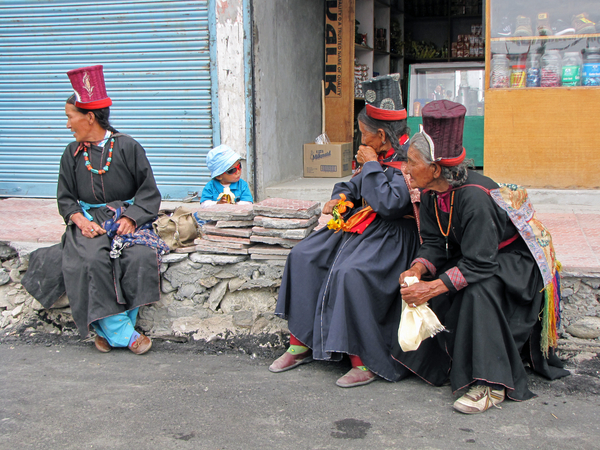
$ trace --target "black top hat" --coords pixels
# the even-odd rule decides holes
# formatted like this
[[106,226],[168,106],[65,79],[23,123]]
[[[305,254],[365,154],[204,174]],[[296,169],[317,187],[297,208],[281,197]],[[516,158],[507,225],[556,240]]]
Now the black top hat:
[[366,112],[369,117],[380,120],[389,121],[393,121],[402,120],[407,118],[407,113],[402,103],[400,81],[400,74],[390,74],[377,77],[362,83],[362,89],[365,95],[366,105]]
[[466,112],[466,108],[461,104],[446,100],[438,100],[426,104],[422,110],[422,116],[423,124],[420,130],[427,140],[430,146],[432,160],[437,163],[444,166],[454,166],[459,164],[464,160],[466,153],[462,145],[463,137],[464,120]]

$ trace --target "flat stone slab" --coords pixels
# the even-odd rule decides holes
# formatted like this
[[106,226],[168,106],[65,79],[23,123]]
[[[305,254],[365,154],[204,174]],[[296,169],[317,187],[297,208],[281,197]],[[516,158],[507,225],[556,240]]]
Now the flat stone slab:
[[260,236],[256,235],[252,235],[250,238],[251,242],[258,243],[262,243],[274,245],[279,245],[285,248],[292,248],[302,240],[300,239],[288,239],[276,237]]
[[195,252],[206,253],[224,254],[241,255],[247,255],[249,250],[244,248],[242,249],[237,249],[225,247],[214,243],[211,244],[206,243],[195,245]]
[[570,334],[578,338],[585,339],[595,339],[600,337],[600,317],[590,316],[586,316],[566,328],[566,331]]
[[248,255],[220,255],[197,253],[192,253],[189,257],[192,262],[196,263],[218,265],[234,264],[248,259]]
[[251,259],[254,260],[268,261],[271,260],[287,260],[287,255],[275,255],[267,254],[269,255],[257,254],[255,253],[250,255]]
[[291,248],[284,248],[280,246],[274,245],[267,245],[259,244],[251,247],[247,250],[250,255],[255,255],[253,254],[262,255],[278,255],[287,256],[291,252]]
[[216,227],[219,228],[235,228],[250,227],[254,225],[254,221],[252,220],[244,220],[230,221],[220,220],[216,222]]
[[289,229],[277,229],[260,227],[256,227],[252,227],[253,235],[275,237],[279,238],[292,239],[303,239],[309,235],[316,226],[317,222],[315,221],[312,225],[307,228]]
[[188,258],[188,254],[178,253],[169,253],[171,254],[163,255],[161,259],[162,263],[176,263]]
[[290,218],[302,218],[307,219],[320,213],[319,202],[292,199],[274,198],[269,198],[253,205],[255,215],[260,215],[269,217]]
[[171,252],[180,253],[191,253],[197,250],[195,245],[191,245],[193,246],[189,246],[177,248],[171,251]]
[[221,204],[202,208],[197,211],[197,215],[199,219],[206,220],[217,221],[221,220],[226,221],[251,220],[254,218],[253,205]]
[[212,235],[207,234],[200,238],[193,241],[197,244],[203,244],[208,242],[212,242],[217,243],[234,248],[247,248],[251,243],[250,238],[243,238],[226,236]]
[[214,225],[206,224],[202,226],[202,232],[206,235],[212,235],[227,236],[243,238],[249,238],[252,234],[252,228],[220,228]]
[[262,216],[255,216],[253,224],[259,227],[281,229],[287,229],[306,228],[312,225],[317,223],[318,219],[317,214],[307,219],[291,218],[277,218]]

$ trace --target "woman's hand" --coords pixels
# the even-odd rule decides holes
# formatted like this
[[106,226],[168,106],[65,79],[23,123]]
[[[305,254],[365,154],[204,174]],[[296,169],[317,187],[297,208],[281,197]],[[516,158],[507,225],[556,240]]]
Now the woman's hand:
[[377,156],[378,157],[377,153],[371,146],[360,145],[356,156],[356,160],[359,165],[363,165],[365,163],[369,161],[378,161]]
[[339,202],[339,199],[332,199],[325,203],[325,204],[322,209],[322,214],[326,214],[331,215],[333,211],[334,206]]
[[407,287],[401,287],[401,295],[403,300],[411,307],[416,307],[427,302],[428,301],[433,298],[448,291],[448,289],[441,280],[438,279],[431,282],[419,282]]
[[94,238],[101,235],[106,234],[106,230],[96,223],[88,220],[82,213],[75,213],[69,218],[81,231],[83,236],[87,238]]
[[120,225],[117,231],[117,235],[121,235],[130,234],[135,232],[135,222],[131,219],[128,217],[124,216],[119,219],[118,219],[116,223]]

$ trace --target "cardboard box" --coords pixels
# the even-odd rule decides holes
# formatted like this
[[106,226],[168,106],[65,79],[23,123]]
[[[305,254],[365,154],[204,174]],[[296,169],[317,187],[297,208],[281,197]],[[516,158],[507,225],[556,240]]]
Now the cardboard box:
[[351,141],[347,143],[313,144],[304,144],[304,177],[327,178],[332,177],[344,177],[350,175],[352,171],[353,145]]

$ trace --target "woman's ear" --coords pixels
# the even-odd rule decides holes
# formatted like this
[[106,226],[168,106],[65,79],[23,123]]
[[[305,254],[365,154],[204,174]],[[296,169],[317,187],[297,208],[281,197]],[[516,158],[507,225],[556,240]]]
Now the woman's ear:
[[432,173],[435,180],[441,176],[441,166],[437,164],[433,163],[432,166],[433,168],[433,172]]
[[95,122],[96,118],[95,114],[93,113],[94,112],[88,111],[86,115],[87,115],[90,126],[91,125]]
[[384,143],[386,142],[386,135],[384,130],[382,129],[378,129],[378,135],[383,144]]

